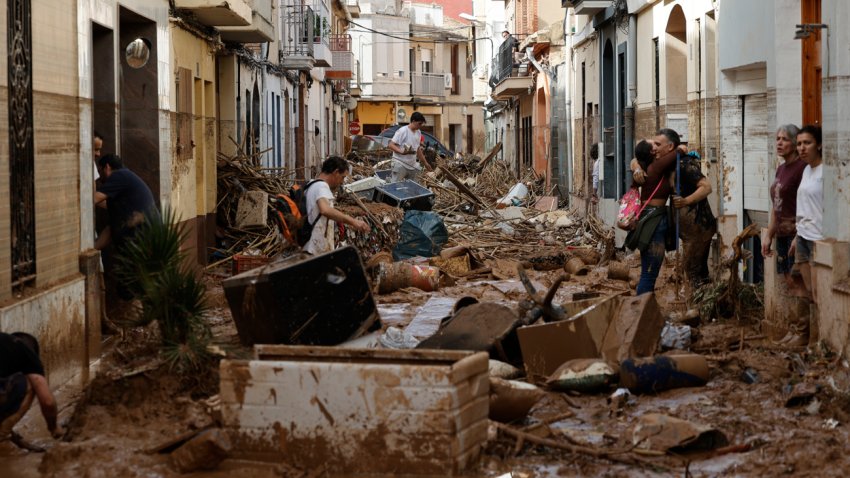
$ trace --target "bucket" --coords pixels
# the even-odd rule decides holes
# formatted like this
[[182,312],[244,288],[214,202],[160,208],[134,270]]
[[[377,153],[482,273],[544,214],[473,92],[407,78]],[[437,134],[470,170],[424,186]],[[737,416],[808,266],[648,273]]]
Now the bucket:
[[708,382],[709,372],[708,363],[703,356],[695,354],[680,354],[676,355],[666,355],[644,358],[631,358],[623,360],[620,365],[620,384],[634,393],[651,393],[676,388],[704,386]]
[[380,264],[378,275],[378,293],[384,294],[408,287],[415,287],[427,292],[434,291],[438,289],[440,269],[436,267],[425,265],[417,265],[401,262],[387,264]]
[[608,278],[615,280],[629,281],[630,268],[628,264],[620,262],[613,261],[608,264]]
[[573,275],[579,276],[588,275],[589,269],[581,259],[577,257],[572,257],[565,263],[564,267],[565,271]]

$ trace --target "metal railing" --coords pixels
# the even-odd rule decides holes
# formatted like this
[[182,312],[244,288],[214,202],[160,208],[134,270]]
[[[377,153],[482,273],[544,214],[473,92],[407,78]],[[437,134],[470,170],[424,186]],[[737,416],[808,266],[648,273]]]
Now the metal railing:
[[411,89],[413,96],[445,96],[445,81],[443,73],[425,73],[413,72],[411,75],[412,82]]
[[331,34],[329,40],[331,53],[332,55],[332,66],[327,70],[334,72],[345,72],[349,74],[353,73],[354,63],[354,56],[351,50],[351,36],[347,34]]
[[352,43],[351,39],[351,35],[347,34],[331,34],[329,38],[329,44],[331,51],[341,51],[350,52]]
[[313,36],[315,25],[315,14],[311,8],[302,4],[297,4],[293,5],[283,5],[281,9],[281,22],[282,26],[281,45],[281,53],[285,56],[313,56]]
[[314,2],[314,19],[313,42],[317,44],[322,43],[326,45],[329,45],[330,25],[330,13],[326,5],[322,1],[318,0]]
[[496,56],[492,60],[492,73],[490,81],[491,86],[495,86],[506,78],[513,76],[523,76],[520,67],[520,62],[516,59],[515,53],[520,53],[518,50],[519,45],[527,35],[512,35],[512,39],[505,40],[500,46]]

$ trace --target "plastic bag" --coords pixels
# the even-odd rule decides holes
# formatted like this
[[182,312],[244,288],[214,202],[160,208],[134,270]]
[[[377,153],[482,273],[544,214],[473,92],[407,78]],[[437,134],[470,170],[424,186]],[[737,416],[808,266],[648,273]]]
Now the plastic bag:
[[442,219],[437,213],[427,211],[409,210],[405,212],[404,220],[399,229],[399,240],[393,251],[393,260],[398,261],[414,257],[432,257],[438,255],[443,246],[448,240],[448,232]]

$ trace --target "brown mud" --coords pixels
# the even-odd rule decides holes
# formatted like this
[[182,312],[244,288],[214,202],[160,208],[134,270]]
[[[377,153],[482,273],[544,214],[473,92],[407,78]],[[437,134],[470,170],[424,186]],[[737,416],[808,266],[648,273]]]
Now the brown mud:
[[[645,413],[661,413],[715,427],[726,435],[735,452],[641,457],[641,465],[627,465],[592,456],[523,443],[493,430],[478,467],[469,476],[495,477],[510,473],[513,477],[578,476],[837,476],[850,467],[850,458],[846,452],[850,419],[850,367],[821,347],[788,349],[773,345],[760,330],[756,318],[704,322],[691,349],[708,357],[711,375],[706,387],[671,390],[653,395],[634,396],[622,410],[612,412],[606,399],[613,390],[593,395],[572,395],[548,392],[526,418],[510,424],[514,428],[599,449],[617,449],[629,446],[629,428]],[[17,430],[48,450],[42,454],[19,451],[10,443],[0,443],[0,477],[163,477],[180,476],[169,464],[168,454],[148,453],[151,449],[187,431],[203,429],[214,422],[206,399],[218,392],[218,372],[215,368],[188,381],[175,379],[159,361],[146,330],[134,330],[105,355],[97,378],[62,411],[69,430],[68,442],[49,439],[36,406]],[[381,308],[393,307],[401,311],[383,325],[405,326],[429,297],[472,298],[514,306],[527,295],[518,279],[460,281],[430,294],[413,288],[375,297]],[[249,358],[252,351],[241,346],[223,295],[219,276],[207,276],[213,310],[208,317],[217,345],[228,357]],[[285,465],[226,460],[217,470],[189,474],[198,477],[267,477],[332,476],[320,470],[299,470]],[[568,302],[575,293],[594,291],[606,294],[630,290],[628,282],[608,279],[606,267],[593,267],[587,276],[574,277],[560,287],[554,302]],[[667,312],[676,294],[666,265],[657,283],[659,303]],[[791,409],[785,406],[794,386],[801,383],[814,384],[814,395]],[[553,284],[560,271],[529,271],[529,277],[541,290]],[[624,261],[635,274],[636,259],[628,256]]]

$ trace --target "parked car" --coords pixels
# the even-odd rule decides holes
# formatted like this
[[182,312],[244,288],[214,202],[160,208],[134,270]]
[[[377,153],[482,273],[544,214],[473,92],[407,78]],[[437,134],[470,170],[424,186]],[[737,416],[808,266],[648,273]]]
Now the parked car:
[[384,149],[386,149],[389,143],[390,139],[382,136],[366,135],[355,135],[351,137],[352,143],[351,150],[360,153],[372,152]]
[[[422,131],[422,135],[424,139],[425,145],[428,148],[436,149],[437,153],[441,156],[451,159],[454,158],[454,153],[443,145],[438,139],[428,132]],[[400,124],[389,127],[383,130],[380,134],[381,137],[391,139],[400,126],[406,126],[406,124]]]

